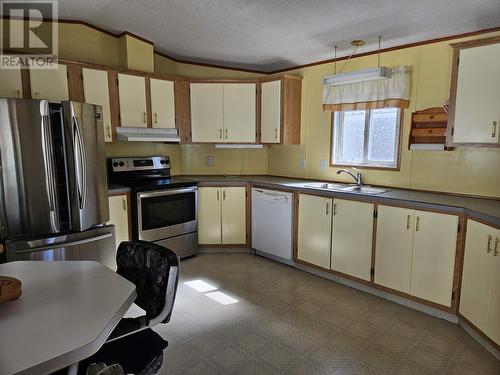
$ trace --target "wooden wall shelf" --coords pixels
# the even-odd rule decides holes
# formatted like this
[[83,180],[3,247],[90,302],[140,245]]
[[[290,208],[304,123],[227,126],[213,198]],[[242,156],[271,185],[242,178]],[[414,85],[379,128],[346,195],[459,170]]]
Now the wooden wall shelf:
[[425,150],[427,149],[432,150],[439,149],[435,146],[443,145],[443,150],[450,150],[451,148],[445,147],[446,137],[446,132],[448,121],[448,113],[441,107],[433,107],[423,110],[414,112],[412,115],[412,121],[408,147],[411,149]]

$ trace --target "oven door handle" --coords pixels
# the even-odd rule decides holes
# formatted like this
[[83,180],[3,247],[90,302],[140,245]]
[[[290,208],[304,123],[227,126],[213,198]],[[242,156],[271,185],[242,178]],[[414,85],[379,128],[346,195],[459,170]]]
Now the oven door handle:
[[138,193],[138,198],[142,199],[143,198],[147,198],[163,196],[178,194],[195,192],[197,191],[197,187],[193,188],[189,188],[175,189],[164,190],[151,192],[146,192]]

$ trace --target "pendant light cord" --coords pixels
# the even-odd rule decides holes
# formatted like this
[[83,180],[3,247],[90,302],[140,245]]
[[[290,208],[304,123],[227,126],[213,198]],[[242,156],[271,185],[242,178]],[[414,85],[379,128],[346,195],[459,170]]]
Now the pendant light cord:
[[381,35],[379,35],[378,38],[378,66],[380,69],[380,57],[381,41]]

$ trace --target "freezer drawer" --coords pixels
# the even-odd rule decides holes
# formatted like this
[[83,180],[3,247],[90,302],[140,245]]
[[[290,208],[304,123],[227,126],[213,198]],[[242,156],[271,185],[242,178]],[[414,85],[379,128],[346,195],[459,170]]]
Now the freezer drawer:
[[49,237],[24,240],[7,241],[5,245],[7,256],[7,261],[30,260],[52,261],[63,260],[91,260],[99,262],[116,271],[116,264],[115,229],[113,225],[106,226],[95,228],[82,232],[59,235],[55,237]]

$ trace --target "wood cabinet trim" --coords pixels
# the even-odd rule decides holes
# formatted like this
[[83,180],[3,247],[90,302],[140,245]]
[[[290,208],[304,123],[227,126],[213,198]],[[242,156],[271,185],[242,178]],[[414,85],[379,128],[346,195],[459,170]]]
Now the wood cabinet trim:
[[23,98],[26,99],[30,99],[32,98],[31,91],[31,85],[30,74],[29,69],[22,69],[20,70],[21,74],[21,79]]
[[147,126],[147,128],[152,128],[153,121],[152,116],[152,112],[151,91],[151,84],[150,77],[145,77],[145,85],[146,105]]
[[112,138],[113,142],[117,140],[116,132],[116,128],[120,126],[119,102],[118,93],[118,73],[114,71],[107,71],[108,75],[108,85],[110,104],[110,110],[112,133]]
[[82,72],[82,67],[78,65],[68,64],[67,66],[68,88],[68,92],[69,100],[74,101],[81,102],[85,102],[84,95],[83,81]]
[[455,314],[464,322],[470,327],[485,340],[487,341],[487,343],[494,347],[496,350],[500,351],[500,345],[495,342],[476,326],[460,313]]

